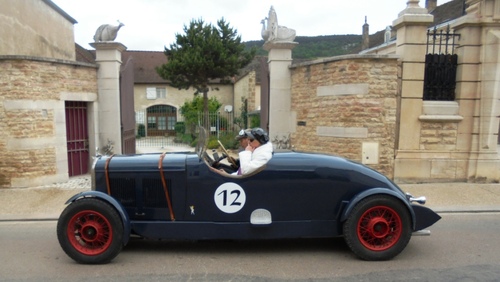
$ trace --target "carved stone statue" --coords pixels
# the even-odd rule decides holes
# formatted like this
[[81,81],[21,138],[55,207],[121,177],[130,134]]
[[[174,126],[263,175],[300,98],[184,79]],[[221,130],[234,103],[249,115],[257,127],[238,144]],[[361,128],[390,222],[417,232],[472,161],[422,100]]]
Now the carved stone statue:
[[[273,41],[292,42],[295,38],[297,32],[293,29],[288,28],[284,26],[279,26],[278,23],[277,15],[275,11],[273,6],[271,6],[268,17],[262,20],[261,19],[262,28],[261,35],[263,39],[267,42]],[[266,19],[267,21],[267,28],[266,25]]]
[[116,38],[119,30],[124,24],[118,21],[119,25],[118,26],[114,26],[109,24],[104,24],[99,27],[96,31],[95,35],[94,36],[94,40],[95,42],[114,41]]

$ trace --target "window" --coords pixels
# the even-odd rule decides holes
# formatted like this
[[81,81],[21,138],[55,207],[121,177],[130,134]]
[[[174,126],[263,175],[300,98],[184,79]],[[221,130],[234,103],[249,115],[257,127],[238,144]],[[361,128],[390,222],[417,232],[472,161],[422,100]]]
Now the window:
[[166,88],[156,88],[156,98],[160,99],[161,98],[166,98]]
[[167,129],[167,125],[166,118],[165,116],[159,116],[158,119],[158,128],[156,129],[161,130],[165,130]]
[[148,116],[147,121],[148,119],[148,129],[156,129],[156,117],[154,116]]
[[166,98],[166,88],[147,87],[146,90],[146,98],[150,100]]
[[168,130],[175,130],[176,118],[175,116],[170,116],[166,117],[168,118]]

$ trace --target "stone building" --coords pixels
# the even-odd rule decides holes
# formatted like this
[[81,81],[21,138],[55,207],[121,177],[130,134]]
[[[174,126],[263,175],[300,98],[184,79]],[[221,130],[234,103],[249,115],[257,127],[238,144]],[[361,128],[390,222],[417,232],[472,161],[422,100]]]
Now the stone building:
[[[73,34],[73,25],[76,21],[50,1],[20,1],[9,0],[3,1],[0,16],[2,20],[0,27],[0,100],[0,129],[2,133],[0,140],[0,187],[24,187],[68,180],[69,173],[88,169],[89,151],[84,148],[97,146],[90,137],[96,133],[95,128],[97,124],[95,103],[97,96],[96,65],[75,61],[75,46]],[[43,14],[44,25],[39,23]],[[80,135],[83,131],[89,135]]]
[[104,149],[107,145],[114,144],[108,148],[120,153],[124,152],[126,141],[123,137],[131,133],[119,112],[125,107],[120,104],[120,96],[129,93],[130,86],[120,82],[119,76],[127,74],[123,69],[120,73],[121,61],[121,51],[127,49],[122,44],[114,42],[95,43],[96,53],[95,60],[75,60],[84,58],[79,47],[75,47],[73,25],[77,22],[50,0],[32,0],[26,1],[4,0],[0,12],[0,39],[0,128],[2,135],[0,142],[0,187],[27,187],[67,181],[70,176],[88,173],[92,155],[96,154],[96,148]]
[[[298,150],[337,154],[369,165],[398,182],[472,181],[477,182],[500,182],[500,160],[497,147],[499,122],[500,66],[498,62],[500,41],[498,35],[500,31],[500,0],[467,0],[464,15],[437,25],[434,24],[434,16],[425,8],[420,7],[418,0],[410,0],[392,24],[396,40],[385,42],[379,46],[364,50],[361,54],[329,58],[293,65],[289,57],[288,69],[283,69],[282,73],[290,73],[291,79],[287,103],[291,104],[286,120],[292,120],[288,125],[281,125],[279,131],[270,127],[270,134],[289,132],[293,147]],[[452,45],[457,57],[454,98],[450,100],[426,99],[424,93],[425,60],[428,53],[427,30],[432,29],[438,30],[449,27],[449,31],[456,40]],[[454,0],[449,5],[462,4],[462,0]],[[271,91],[270,113],[273,108]],[[431,12],[437,12],[440,7],[435,7]],[[274,60],[270,51],[270,64]],[[271,74],[270,84],[275,83]]]
[[[0,38],[0,128],[3,132],[0,142],[0,187],[27,187],[65,181],[72,176],[88,173],[93,155],[97,153],[135,153],[136,120],[144,110],[156,107],[163,107],[173,110],[174,114],[168,117],[166,130],[157,134],[167,134],[180,116],[177,110],[186,100],[192,99],[194,91],[177,89],[169,86],[155,71],[155,66],[167,60],[162,52],[127,51],[123,44],[111,41],[91,43],[95,50],[86,50],[74,42],[73,25],[77,22],[50,0],[30,0],[26,1],[4,0],[0,14]],[[233,99],[233,88],[238,88],[240,93],[256,91],[255,75],[250,69],[243,77],[235,78],[234,85],[212,85],[220,90],[212,93],[225,106],[239,106]],[[251,97],[252,104],[258,103],[252,94],[244,94]]]
[[[296,150],[336,154],[367,164],[399,182],[460,181],[499,182],[500,164],[497,148],[499,106],[499,54],[500,0],[466,0],[465,15],[443,18],[443,7],[439,6],[428,10],[421,7],[418,0],[409,0],[406,8],[393,21],[391,37],[374,47],[370,37],[369,47],[360,54],[335,57],[293,64],[291,54],[294,43],[264,44],[270,55],[263,60],[259,59],[229,86],[219,86],[222,90],[214,93],[226,105],[231,105],[237,116],[243,100],[248,101],[248,111],[260,112],[261,126],[269,129],[272,140],[279,146],[292,146]],[[125,46],[116,42],[94,42],[95,51],[89,51],[75,45],[73,39],[73,24],[77,22],[49,0],[33,0],[27,1],[3,0],[10,2],[0,10],[1,21],[0,36],[3,40],[0,45],[0,129],[3,133],[0,139],[0,187],[25,187],[64,181],[70,176],[87,172],[96,147],[103,149],[112,142],[114,153],[125,153],[134,143],[136,115],[126,114],[158,106],[176,109],[192,96],[193,91],[180,91],[169,86],[154,71],[151,61],[165,59],[162,52],[127,51]],[[458,57],[455,98],[451,101],[428,101],[423,98],[427,30],[440,18],[437,28],[450,26],[451,32],[460,36],[454,49]],[[456,5],[463,0],[453,0],[446,5]],[[429,9],[436,0],[428,0]],[[41,14],[46,25],[39,24]],[[260,69],[258,63],[270,67]],[[171,118],[180,118],[178,111]],[[120,101],[129,101],[124,106]]]

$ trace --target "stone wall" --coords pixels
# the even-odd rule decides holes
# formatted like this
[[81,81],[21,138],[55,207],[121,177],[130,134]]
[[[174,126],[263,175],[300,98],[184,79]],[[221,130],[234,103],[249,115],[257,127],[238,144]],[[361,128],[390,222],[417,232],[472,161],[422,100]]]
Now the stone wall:
[[[234,83],[234,117],[239,118],[242,112],[243,100],[247,99],[247,113],[249,113],[260,109],[260,91],[259,86],[256,85],[256,71],[252,71],[247,74]],[[247,128],[249,125],[247,123]]]
[[359,55],[335,57],[292,66],[292,111],[296,112],[297,119],[295,131],[291,135],[293,149],[300,151],[317,152],[338,155],[358,162],[362,162],[383,173],[390,178],[393,174],[394,156],[396,143],[395,136],[397,118],[398,76],[400,68],[396,57],[387,55]]
[[0,141],[0,187],[27,187],[46,183],[52,181],[63,181],[68,179],[68,170],[66,146],[65,109],[64,100],[89,101],[95,99],[97,91],[95,66],[56,60],[37,59],[26,57],[0,57],[0,123],[0,130],[2,134]]
[[19,55],[52,58],[56,59],[71,60],[75,60],[75,48],[73,24],[77,22],[60,9],[56,9],[49,1],[29,0],[1,0],[0,19],[1,19],[0,30],[0,54],[5,55]]

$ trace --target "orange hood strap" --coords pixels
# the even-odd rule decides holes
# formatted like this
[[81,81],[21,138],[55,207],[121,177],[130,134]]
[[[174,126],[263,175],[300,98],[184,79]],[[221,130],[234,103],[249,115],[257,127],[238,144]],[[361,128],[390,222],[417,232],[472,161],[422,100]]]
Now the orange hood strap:
[[105,166],[105,176],[107,191],[108,195],[111,195],[110,187],[109,170],[109,164],[114,155],[113,153],[106,161]]
[[159,160],[158,167],[160,171],[160,174],[163,186],[164,192],[165,193],[169,211],[170,213],[170,217],[172,221],[175,221],[175,217],[173,211],[170,197],[167,186],[165,178],[163,171],[163,160],[165,156],[166,152],[165,152],[163,153],[162,153]]

